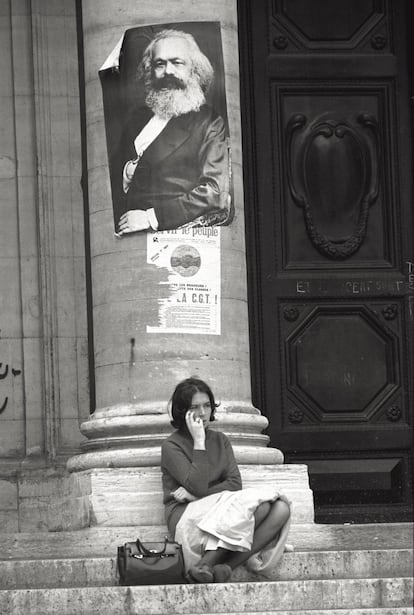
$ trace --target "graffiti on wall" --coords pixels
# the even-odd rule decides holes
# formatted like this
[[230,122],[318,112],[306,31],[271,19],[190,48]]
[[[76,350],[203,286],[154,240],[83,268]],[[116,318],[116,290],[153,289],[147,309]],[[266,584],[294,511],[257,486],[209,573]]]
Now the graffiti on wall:
[[[0,381],[6,380],[9,376],[14,377],[21,375],[22,371],[13,367],[9,368],[9,364],[4,365],[0,361]],[[0,415],[4,412],[8,404],[9,398],[8,396],[3,396],[5,397],[0,396]],[[0,384],[1,387],[1,381]]]

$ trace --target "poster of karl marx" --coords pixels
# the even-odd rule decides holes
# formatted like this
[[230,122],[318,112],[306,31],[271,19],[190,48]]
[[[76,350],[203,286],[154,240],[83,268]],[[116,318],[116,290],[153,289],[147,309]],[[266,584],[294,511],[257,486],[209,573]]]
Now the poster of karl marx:
[[234,211],[231,184],[231,159],[228,129],[220,24],[216,21],[139,27],[127,30],[99,72],[102,85],[115,232],[118,237],[149,230],[159,231],[197,225],[207,226],[230,223]]

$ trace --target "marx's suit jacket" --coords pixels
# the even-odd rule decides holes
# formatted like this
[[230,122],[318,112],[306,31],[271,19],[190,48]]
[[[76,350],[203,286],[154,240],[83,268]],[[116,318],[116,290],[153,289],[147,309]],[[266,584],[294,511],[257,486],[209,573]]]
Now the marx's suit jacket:
[[193,112],[171,119],[161,133],[146,150],[140,160],[126,195],[122,187],[122,174],[125,163],[137,157],[133,143],[136,137],[152,116],[152,112],[148,109],[137,110],[127,119],[123,133],[111,163],[113,197],[116,201],[116,208],[121,214],[129,210],[154,208],[159,225],[159,230],[174,229],[210,212],[228,210],[229,206],[229,168],[225,125],[223,119],[208,106],[204,105],[199,112]]

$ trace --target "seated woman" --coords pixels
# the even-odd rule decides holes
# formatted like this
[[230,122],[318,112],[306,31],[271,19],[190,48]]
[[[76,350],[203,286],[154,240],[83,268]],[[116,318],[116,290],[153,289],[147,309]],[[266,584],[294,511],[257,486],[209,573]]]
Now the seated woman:
[[288,502],[273,489],[271,496],[266,489],[242,489],[242,482],[230,441],[222,432],[210,429],[211,422],[215,420],[216,405],[212,391],[206,383],[196,378],[188,378],[177,385],[171,400],[172,425],[177,429],[162,444],[161,464],[166,521],[171,535],[183,545],[188,581],[197,583],[224,582],[230,579],[232,570],[279,539],[282,530],[289,520],[290,510]]

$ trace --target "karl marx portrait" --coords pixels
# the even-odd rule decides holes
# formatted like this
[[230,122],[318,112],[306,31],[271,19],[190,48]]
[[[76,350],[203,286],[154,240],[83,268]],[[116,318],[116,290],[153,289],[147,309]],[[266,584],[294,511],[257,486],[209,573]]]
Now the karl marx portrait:
[[[111,126],[108,116],[108,96],[105,100],[105,82],[103,78],[105,114],[114,214],[115,232],[121,237],[133,233],[151,230],[170,230],[189,225],[226,224],[230,222],[232,209],[230,148],[225,113],[224,77],[221,92],[215,96],[217,101],[221,96],[221,114],[215,109],[209,96],[216,75],[212,64],[191,33],[174,27],[158,28],[148,43],[148,27],[146,31],[146,46],[141,55],[135,58],[135,79],[129,78],[128,93],[118,107],[118,121]],[[130,66],[137,46],[131,43],[131,36],[141,29],[137,28],[126,32],[120,56],[119,69],[121,74],[126,53]],[[119,82],[121,95],[125,92],[126,78],[121,75]],[[216,26],[212,31],[217,37],[218,24],[207,23]],[[115,109],[111,96],[111,112]]]

